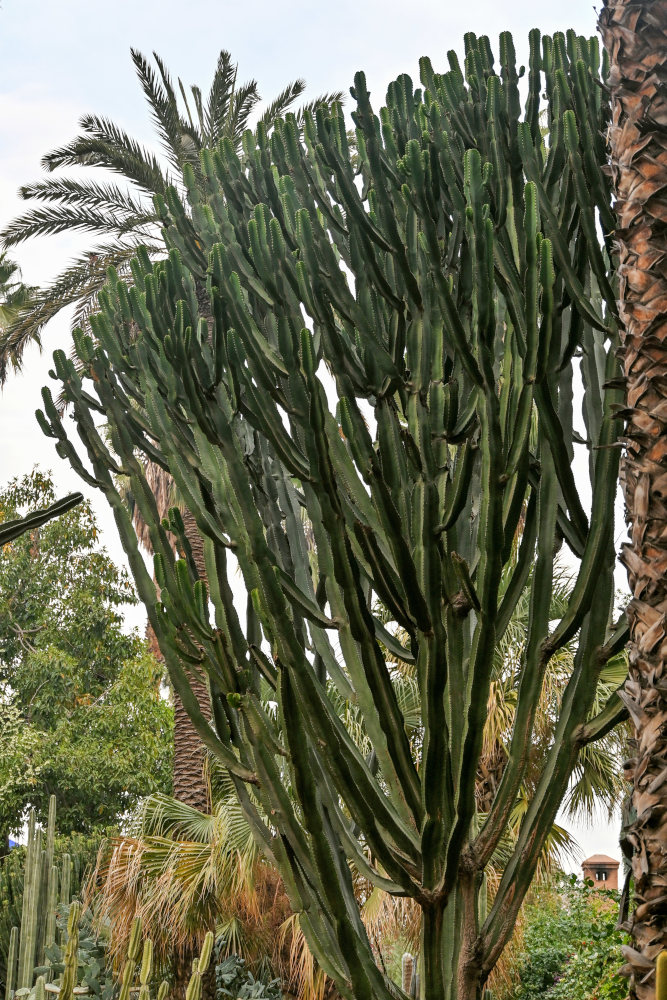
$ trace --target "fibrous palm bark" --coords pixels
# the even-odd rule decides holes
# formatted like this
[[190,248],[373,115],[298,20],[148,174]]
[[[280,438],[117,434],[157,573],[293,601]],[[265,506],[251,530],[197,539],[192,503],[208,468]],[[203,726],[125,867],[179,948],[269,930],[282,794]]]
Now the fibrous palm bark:
[[[175,798],[203,812],[209,811],[210,807],[208,784],[204,774],[205,756],[205,748],[176,690],[174,696],[174,762],[173,781]],[[182,513],[186,532],[199,577],[206,580],[206,573],[203,541],[192,515],[186,510]],[[197,701],[209,719],[210,717],[210,700],[208,686],[204,677],[190,670],[189,675],[190,684]]]
[[667,591],[667,0],[606,0],[599,24],[611,61],[610,85],[613,107],[610,140],[618,222],[620,297],[626,389],[626,448],[621,474],[632,538],[623,547],[622,559],[627,568],[632,596],[628,611],[631,632],[630,673],[624,696],[636,728],[635,753],[626,770],[633,783],[632,796],[636,816],[627,833],[632,849],[636,907],[630,923],[634,945],[626,948],[627,972],[632,974],[631,995],[639,1000],[655,998],[655,957],[667,946]]
[[[209,786],[204,773],[205,763],[205,751],[201,739],[197,733],[178,693],[175,689],[173,693],[174,711],[174,736],[173,795],[178,801],[202,812],[207,812],[210,807]],[[147,461],[145,472],[161,516],[166,517],[173,500],[173,481],[165,471],[153,463]],[[206,579],[203,541],[190,512],[184,509],[183,516],[186,534],[198,572],[202,579]],[[204,714],[210,719],[210,701],[208,687],[203,677],[190,670],[189,675],[190,685]],[[164,659],[153,627],[148,621],[146,629],[146,637],[150,650],[160,661]],[[137,536],[144,547],[151,551],[150,542],[145,524],[139,516],[135,516],[134,522]]]

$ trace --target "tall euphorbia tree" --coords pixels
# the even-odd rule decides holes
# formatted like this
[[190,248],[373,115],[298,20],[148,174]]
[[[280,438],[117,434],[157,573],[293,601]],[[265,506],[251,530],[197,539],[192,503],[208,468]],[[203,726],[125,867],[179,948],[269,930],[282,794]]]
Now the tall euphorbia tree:
[[[362,73],[355,80],[357,151],[352,158],[341,108],[306,119],[303,133],[294,118],[245,138],[243,160],[228,141],[202,155],[200,175],[184,170],[191,213],[173,191],[157,203],[171,255],[155,266],[144,253],[133,264],[133,288],[111,277],[90,337],[75,335],[79,366],[59,351],[54,361],[88,458],[83,464],[47,391],[41,423],[82,476],[106,493],[176,688],[205,741],[229,770],[256,836],[279,869],[312,951],[344,996],[358,1000],[396,997],[400,991],[378,967],[358,909],[350,866],[392,894],[412,897],[422,910],[422,985],[427,1000],[475,1000],[504,948],[582,747],[609,731],[625,710],[617,695],[594,717],[599,672],[625,641],[626,627],[612,628],[614,545],[613,516],[618,464],[617,332],[608,248],[598,244],[597,213],[607,232],[612,226],[603,134],[607,121],[596,41],[533,33],[525,113],[511,36],[502,35],[498,73],[488,39],[468,36],[464,73],[452,53],[449,72],[439,75],[423,60],[421,91],[405,76],[389,87],[387,106],[375,118]],[[527,587],[530,604],[513,733],[502,777],[483,813],[474,799],[495,652]],[[523,783],[549,658],[573,641],[577,646],[545,764],[489,913],[479,897],[485,868],[496,857]],[[143,470],[142,456],[169,470],[204,539],[209,593],[198,576],[178,510],[167,525],[181,540],[183,559],[175,559]],[[415,666],[421,705],[421,738],[409,740],[386,651]],[[155,550],[160,603],[114,481],[114,472],[128,476]],[[555,554],[564,543],[580,565],[561,621],[549,621]],[[215,726],[203,717],[187,683],[188,669],[209,675]],[[363,756],[339,714],[341,697],[353,703],[374,750]],[[572,467],[575,446],[585,457],[578,478],[589,475],[592,501],[585,511]],[[235,606],[232,584],[237,562],[248,595],[247,612]],[[406,638],[402,644],[372,613],[379,601]],[[97,428],[96,411],[105,414],[113,451]],[[572,389],[575,370],[583,383],[580,415]]]
[[627,568],[632,596],[628,611],[630,630],[630,678],[623,693],[636,729],[635,751],[628,768],[633,782],[632,802],[637,815],[627,833],[633,848],[635,910],[630,922],[634,945],[625,949],[629,972],[633,972],[632,995],[640,1000],[655,998],[655,959],[667,945],[667,390],[667,2],[663,0],[606,0],[600,19],[601,33],[611,59],[610,83],[613,113],[610,137],[618,225],[614,234],[618,243],[623,354],[626,391],[626,446],[621,472],[631,530],[631,540],[624,545],[622,558]]

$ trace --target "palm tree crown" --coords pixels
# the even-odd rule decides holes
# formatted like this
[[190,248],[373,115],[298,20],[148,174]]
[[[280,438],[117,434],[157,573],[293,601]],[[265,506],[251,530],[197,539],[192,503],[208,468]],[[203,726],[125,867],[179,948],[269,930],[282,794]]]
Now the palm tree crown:
[[[151,255],[160,255],[163,245],[160,226],[153,202],[155,194],[164,194],[170,185],[182,191],[182,173],[186,163],[198,171],[200,150],[216,146],[223,139],[230,139],[237,148],[261,99],[256,80],[237,84],[237,69],[228,50],[220,51],[210,90],[205,100],[198,86],[191,86],[189,96],[179,77],[175,86],[161,58],[153,53],[156,68],[139,52],[132,49],[132,57],[165,158],[156,156],[111,120],[91,113],[80,119],[81,134],[67,144],[43,156],[42,165],[48,172],[73,166],[98,167],[123,179],[121,184],[108,177],[101,181],[61,176],[40,180],[20,188],[22,198],[40,203],[10,222],[0,235],[4,247],[16,246],[33,237],[72,231],[92,232],[100,241],[63,270],[50,285],[36,290],[0,329],[0,385],[5,381],[8,364],[19,367],[27,342],[40,341],[41,328],[64,307],[75,303],[74,326],[84,323],[111,266],[130,277],[129,263],[140,245],[146,247]],[[299,78],[286,86],[260,115],[259,122],[268,127],[291,107],[306,87]],[[341,93],[321,95],[313,104],[329,104],[342,98]]]

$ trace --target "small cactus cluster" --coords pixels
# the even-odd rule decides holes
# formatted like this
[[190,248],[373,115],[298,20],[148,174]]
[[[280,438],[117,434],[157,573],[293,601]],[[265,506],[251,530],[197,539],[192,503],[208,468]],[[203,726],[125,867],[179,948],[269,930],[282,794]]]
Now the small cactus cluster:
[[64,854],[59,865],[54,864],[56,809],[56,796],[50,796],[46,835],[37,825],[35,811],[31,811],[29,818],[20,930],[18,926],[12,928],[10,936],[5,993],[5,1000],[11,1000],[16,991],[29,991],[33,986],[35,968],[44,965],[46,950],[57,941],[56,915],[59,904],[69,905],[72,875],[72,862],[69,854]]
[[[256,838],[278,867],[311,949],[344,998],[393,1000],[397,989],[379,969],[356,903],[352,870],[392,894],[413,898],[422,909],[421,994],[448,1000],[477,999],[509,936],[582,747],[608,732],[626,711],[616,695],[594,716],[597,677],[626,641],[627,625],[613,627],[614,507],[621,430],[616,299],[611,266],[613,217],[603,134],[609,117],[597,40],[531,32],[525,106],[512,37],[503,32],[498,61],[487,38],[467,35],[465,65],[451,52],[445,73],[422,59],[419,88],[405,75],[390,85],[385,106],[376,114],[362,73],[354,83],[356,146],[353,154],[340,106],[246,133],[241,154],[227,141],[201,155],[201,172],[184,169],[188,208],[174,190],[156,199],[169,255],[157,265],[138,250],[130,285],[111,271],[89,333],[75,331],[76,360],[56,351],[54,369],[84,448],[78,451],[48,390],[38,420],[80,476],[106,496],[176,690],[205,743],[229,771]],[[487,812],[478,812],[475,797],[494,656],[527,592],[527,632],[517,672],[514,724],[505,766]],[[575,641],[574,667],[558,712],[556,735],[491,906],[479,906],[480,887],[518,804],[549,659]],[[203,539],[207,582],[199,578],[179,510],[162,523],[144,471],[147,460],[169,472]],[[386,650],[412,670],[419,688],[422,736],[416,749],[409,739]],[[550,621],[554,552],[567,545],[578,566],[561,620]],[[146,567],[118,486],[124,476],[150,534],[158,589]],[[355,705],[373,751],[364,756],[339,715],[340,699]],[[192,671],[208,679],[213,721],[201,710],[187,680]],[[238,566],[249,600],[241,614],[231,582]],[[572,466],[576,451],[585,458],[576,479]],[[590,504],[578,487],[587,476]]]
[[[59,1000],[74,1000],[75,995],[90,994],[88,988],[78,988],[78,974],[79,926],[81,915],[81,904],[74,900],[69,909],[64,960],[64,969],[59,985],[50,987],[47,976],[40,974],[31,990],[22,990],[13,995],[24,997],[28,1000],[46,1000],[47,993],[55,994]],[[137,917],[133,922],[117,1000],[130,1000],[131,996],[143,1000],[153,1000],[152,988],[154,975],[153,962],[153,947],[150,938],[145,938],[142,946],[142,931],[141,918]],[[205,937],[200,955],[193,963],[192,974],[186,990],[185,1000],[202,1000],[202,981],[210,963],[214,942],[214,935],[210,931]],[[167,1000],[170,988],[169,982],[163,979],[154,995],[155,1000]]]
[[[151,986],[153,974],[153,948],[151,939],[145,937],[142,948],[141,918],[136,917],[133,923],[128,944],[127,958],[123,969],[118,1000],[130,1000],[130,996],[137,993],[135,982],[137,978],[137,967],[139,964],[138,983],[138,1000],[151,1000]],[[202,980],[208,969],[213,951],[214,937],[213,932],[208,932],[204,940],[199,958],[194,960],[191,977],[186,990],[185,1000],[202,1000]],[[156,995],[156,1000],[166,1000],[169,992],[169,983],[165,980],[160,983]]]

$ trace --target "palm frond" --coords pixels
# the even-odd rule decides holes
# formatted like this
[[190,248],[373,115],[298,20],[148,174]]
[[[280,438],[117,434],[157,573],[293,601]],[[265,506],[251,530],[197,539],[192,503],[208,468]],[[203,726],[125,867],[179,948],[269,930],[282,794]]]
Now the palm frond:
[[167,70],[159,56],[153,53],[160,75],[161,81],[146,58],[137,49],[131,49],[131,56],[144,93],[151,109],[153,120],[164,150],[172,165],[178,169],[181,163],[179,149],[183,133],[188,127],[179,112],[175,93]]
[[194,85],[190,88],[197,113],[199,125],[200,146],[204,146],[206,131],[205,120],[205,116],[201,91],[199,87]]
[[223,134],[236,77],[236,69],[229,51],[221,49],[208,97],[205,116],[207,137],[207,145],[216,146]]
[[237,148],[240,144],[244,133],[248,127],[250,117],[255,107],[260,100],[256,81],[253,80],[234,90],[229,106],[228,115],[223,134],[229,137]]
[[35,292],[34,288],[23,283],[20,277],[21,273],[17,264],[8,258],[3,251],[0,255],[0,335],[14,323],[18,315],[28,307]]
[[581,820],[585,818],[589,820],[602,808],[610,819],[625,796],[625,783],[622,770],[622,753],[618,738],[613,733],[601,740],[585,745],[580,751],[578,760],[573,772],[572,781],[564,806],[568,816]]
[[314,115],[319,107],[323,107],[329,109],[336,103],[344,104],[345,98],[344,93],[340,91],[326,93],[319,96],[312,101],[302,105],[297,111],[296,116],[298,124],[303,124],[304,119],[307,114]]
[[269,104],[260,117],[258,124],[262,125],[267,129],[271,128],[277,118],[283,117],[291,107],[299,96],[304,92],[306,85],[304,79],[297,79],[286,86]]
[[89,208],[84,205],[62,205],[35,208],[12,220],[0,234],[0,238],[5,247],[12,247],[36,236],[53,235],[63,232],[76,231],[91,232],[96,234],[107,233],[121,236],[130,232],[144,229],[156,223],[156,217],[153,211],[144,212],[136,216],[129,216],[102,209]]
[[63,166],[99,166],[121,175],[151,195],[156,192],[163,193],[170,182],[156,157],[110,120],[100,116],[89,114],[80,118],[80,126],[87,135],[77,137],[68,144],[45,155],[42,159],[42,166],[49,172]]
[[[4,384],[10,366],[20,371],[24,352],[29,343],[34,342],[41,346],[41,332],[45,324],[63,308],[74,303],[85,304],[94,298],[106,281],[108,267],[114,267],[120,271],[134,258],[138,245],[147,245],[142,241],[129,243],[125,246],[110,244],[97,246],[89,253],[78,258],[49,285],[32,293],[24,309],[20,310],[7,327],[0,332],[0,385]],[[159,253],[160,246],[149,244],[147,248],[152,255]]]
[[146,214],[153,206],[144,198],[137,198],[127,189],[111,183],[101,183],[90,180],[80,182],[68,177],[58,177],[35,182],[21,187],[19,193],[23,199],[33,199],[46,202],[62,202],[84,206],[95,209],[123,213],[132,216]]

